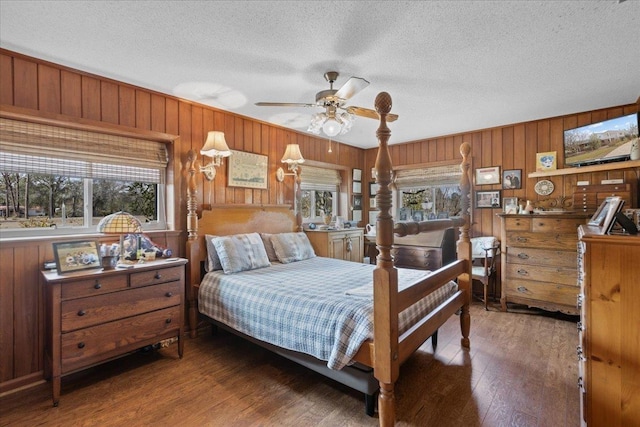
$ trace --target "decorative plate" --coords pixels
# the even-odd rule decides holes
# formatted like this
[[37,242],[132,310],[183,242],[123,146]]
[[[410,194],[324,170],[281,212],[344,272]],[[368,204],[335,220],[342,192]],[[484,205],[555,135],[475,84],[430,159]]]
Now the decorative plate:
[[537,182],[534,188],[535,192],[540,195],[545,196],[551,194],[554,190],[554,183],[548,180],[542,180],[538,182]]

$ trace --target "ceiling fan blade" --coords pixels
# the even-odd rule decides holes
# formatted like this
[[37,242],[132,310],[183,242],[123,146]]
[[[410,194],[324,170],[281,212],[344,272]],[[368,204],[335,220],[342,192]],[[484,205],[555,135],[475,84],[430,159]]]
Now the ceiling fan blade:
[[350,98],[360,91],[368,86],[369,82],[363,78],[355,77],[351,77],[335,94],[336,97],[346,100]]
[[[380,117],[376,111],[374,110],[361,107],[350,106],[345,108],[348,112],[354,114],[358,116],[379,120]],[[398,115],[394,114],[387,114],[387,122],[392,122],[398,119]]]
[[258,106],[267,106],[288,107],[317,107],[317,104],[301,103],[290,103],[268,102],[256,102],[255,105]]

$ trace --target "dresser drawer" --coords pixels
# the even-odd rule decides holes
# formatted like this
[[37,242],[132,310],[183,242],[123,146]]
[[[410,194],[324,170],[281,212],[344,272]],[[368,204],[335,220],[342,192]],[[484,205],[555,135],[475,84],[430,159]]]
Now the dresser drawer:
[[522,247],[512,247],[507,249],[506,259],[508,264],[515,263],[533,265],[550,265],[560,267],[564,267],[576,269],[577,267],[576,251],[566,251],[541,249]]
[[62,374],[83,366],[103,360],[111,356],[118,355],[161,340],[163,336],[179,331],[180,325],[180,305],[169,308],[122,319],[69,333],[62,334],[61,341]]
[[577,232],[572,234],[562,233],[552,234],[554,233],[537,233],[520,231],[507,234],[506,239],[506,245],[509,247],[526,247],[546,249],[556,249],[576,251],[577,239]]
[[131,287],[139,287],[182,280],[184,272],[184,267],[180,266],[168,268],[161,268],[130,274],[130,283]]
[[61,332],[66,332],[99,324],[122,318],[136,315],[145,312],[180,304],[182,299],[182,282],[172,282],[158,285],[133,289],[90,297],[63,301],[61,305]]
[[438,249],[415,248],[411,247],[394,247],[391,251],[395,266],[400,267],[431,270],[436,270],[442,266],[442,251]]
[[541,218],[532,219],[532,227],[531,231],[542,233],[566,233],[575,234],[577,242],[577,230],[579,225],[585,223],[585,220],[581,219],[568,220],[541,217]]
[[101,275],[94,278],[86,279],[64,284],[61,287],[61,294],[63,299],[67,299],[94,295],[98,295],[103,293],[126,289],[128,285],[127,277],[125,275],[107,276]]
[[531,229],[531,218],[526,216],[520,217],[514,217],[506,218],[504,221],[505,226],[505,230],[527,230],[527,231]]
[[563,305],[570,307],[575,307],[576,300],[579,290],[577,287],[547,282],[543,282],[527,280],[513,279],[507,281],[506,286],[506,290],[507,296],[511,295],[538,301],[543,301]]
[[[515,280],[525,279],[530,280],[552,282],[572,286],[578,288],[577,281],[577,268],[570,268],[538,265],[516,264],[509,263],[506,267],[507,278]],[[574,296],[573,305],[576,300]],[[575,294],[579,293],[576,289]]]

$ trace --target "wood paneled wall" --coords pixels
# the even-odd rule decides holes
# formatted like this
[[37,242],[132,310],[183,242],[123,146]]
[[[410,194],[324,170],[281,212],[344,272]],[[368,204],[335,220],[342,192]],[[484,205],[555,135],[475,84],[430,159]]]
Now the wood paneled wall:
[[[186,187],[185,170],[188,150],[193,149],[198,153],[209,130],[223,130],[229,147],[235,150],[267,155],[269,164],[268,189],[260,190],[226,187],[227,162],[220,168],[214,181],[210,183],[201,175],[198,182],[199,199],[204,203],[210,203],[291,204],[293,199],[293,179],[285,179],[284,183],[276,182],[275,175],[287,143],[298,143],[306,160],[338,165],[347,169],[363,167],[363,149],[334,142],[332,153],[328,153],[328,141],[185,100],[0,49],[0,106],[16,107],[40,116],[46,116],[69,122],[120,127],[124,130],[151,131],[177,136],[173,149],[172,169],[169,173],[169,202],[174,202],[175,216],[167,220],[179,233],[169,245],[177,255],[184,255],[186,236]],[[39,272],[45,259],[52,259],[51,240],[32,241],[1,241],[0,258],[0,393],[42,379],[44,329],[43,290]]]
[[[585,180],[598,185],[602,180],[622,178],[627,183],[631,183],[635,196],[635,206],[638,206],[638,171],[632,169],[593,173],[586,173],[540,178],[527,178],[528,174],[536,171],[536,152],[557,151],[559,169],[564,163],[563,140],[563,131],[588,124],[637,112],[639,107],[637,103],[632,104],[521,123],[401,144],[391,145],[390,150],[394,167],[412,165],[420,167],[443,161],[460,160],[459,148],[462,142],[469,142],[472,147],[472,167],[474,172],[477,167],[501,166],[501,170],[522,169],[522,188],[517,190],[502,190],[503,184],[474,186],[473,191],[501,190],[503,197],[517,197],[521,200],[530,200],[537,203],[560,197],[571,198],[577,182]],[[500,223],[497,215],[502,209],[474,209],[473,213],[472,236],[500,236]],[[534,186],[540,179],[548,179],[554,183],[554,192],[548,196],[540,196],[535,193]],[[371,168],[375,165],[376,149],[370,149],[365,152],[365,180],[371,181]],[[368,209],[368,197],[365,205]]]

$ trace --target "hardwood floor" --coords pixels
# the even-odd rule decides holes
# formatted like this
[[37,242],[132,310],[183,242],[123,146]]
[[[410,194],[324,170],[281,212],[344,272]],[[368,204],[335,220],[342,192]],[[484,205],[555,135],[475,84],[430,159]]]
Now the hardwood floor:
[[[52,408],[49,382],[0,397],[0,425],[7,426],[270,426],[377,426],[378,419],[365,416],[362,395],[227,333],[220,332],[216,337],[202,332],[197,339],[186,339],[184,359],[178,360],[175,345],[156,351],[142,352],[63,378],[60,405]],[[480,304],[474,303],[472,307],[471,351],[461,350],[458,316],[454,316],[440,329],[438,349],[434,355],[429,341],[402,367],[401,376],[396,388],[398,403],[397,426],[579,426],[579,406],[575,349],[577,342],[575,319],[516,313],[486,312]]]

